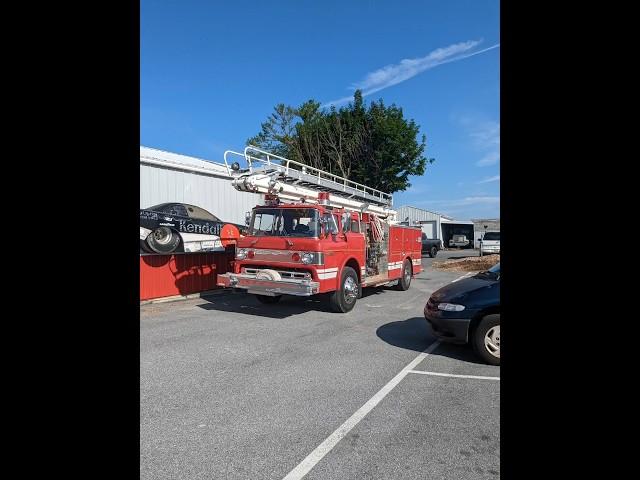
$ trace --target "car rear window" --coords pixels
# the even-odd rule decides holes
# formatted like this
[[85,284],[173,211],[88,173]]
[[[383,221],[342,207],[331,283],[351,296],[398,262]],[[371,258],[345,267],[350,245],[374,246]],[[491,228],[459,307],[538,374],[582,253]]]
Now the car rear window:
[[500,232],[487,232],[484,236],[484,240],[500,240]]

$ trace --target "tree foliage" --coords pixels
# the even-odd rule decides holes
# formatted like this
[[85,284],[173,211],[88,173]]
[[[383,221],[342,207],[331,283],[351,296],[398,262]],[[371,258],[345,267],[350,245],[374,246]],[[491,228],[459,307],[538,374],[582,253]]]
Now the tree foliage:
[[410,186],[409,175],[424,175],[427,164],[435,160],[425,158],[426,138],[424,134],[419,137],[419,127],[415,122],[404,118],[402,109],[394,104],[386,107],[382,100],[371,102],[367,108],[364,104],[361,91],[357,90],[352,103],[340,108],[321,109],[319,102],[309,100],[296,108],[280,104],[275,107],[274,111],[262,125],[260,133],[249,139],[248,143],[281,156],[348,178],[352,180],[389,193],[405,190]]

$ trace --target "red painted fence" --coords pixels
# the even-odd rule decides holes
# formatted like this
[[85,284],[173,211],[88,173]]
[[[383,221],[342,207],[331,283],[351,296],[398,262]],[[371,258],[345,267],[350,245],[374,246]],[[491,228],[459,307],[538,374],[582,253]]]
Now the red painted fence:
[[231,263],[234,258],[234,251],[232,247],[225,252],[192,253],[168,255],[140,255],[140,300],[146,300],[170,296],[191,294],[219,288],[216,284],[216,278],[217,274],[226,272],[231,270]]

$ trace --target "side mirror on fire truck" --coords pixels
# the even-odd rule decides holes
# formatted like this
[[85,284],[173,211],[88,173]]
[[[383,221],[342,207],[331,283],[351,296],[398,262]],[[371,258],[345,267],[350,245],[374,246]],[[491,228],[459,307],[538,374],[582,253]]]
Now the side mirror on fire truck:
[[246,212],[245,215],[245,225],[249,226],[251,219],[251,212]]
[[348,212],[344,212],[342,215],[342,228],[344,237],[346,238],[347,231],[349,231],[350,230],[351,216]]

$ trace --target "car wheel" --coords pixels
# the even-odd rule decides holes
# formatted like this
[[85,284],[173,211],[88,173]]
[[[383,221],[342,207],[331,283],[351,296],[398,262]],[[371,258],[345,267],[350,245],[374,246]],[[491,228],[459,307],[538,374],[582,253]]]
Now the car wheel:
[[141,253],[155,253],[149,246],[146,241],[146,239],[144,240],[140,240],[140,247]]
[[354,269],[348,266],[343,268],[341,276],[340,289],[337,290],[331,293],[329,297],[329,301],[332,311],[339,313],[346,313],[352,310],[356,303],[359,294],[360,288],[358,284],[358,278]]
[[266,304],[274,304],[279,302],[282,296],[280,295],[275,296],[261,295],[256,294],[255,296],[257,300],[261,303]]
[[181,243],[181,237],[175,232],[167,227],[159,227],[149,234],[146,240],[147,244],[153,252],[160,254],[169,254],[175,251]]
[[412,275],[412,264],[410,260],[406,259],[403,263],[402,271],[401,276],[395,288],[401,291],[405,291],[409,289],[411,283]]
[[492,365],[500,365],[500,314],[492,314],[484,317],[474,331],[471,341],[473,347],[477,355],[485,362]]
[[434,247],[432,247],[429,253],[429,255],[431,258],[435,258],[437,254],[437,249],[434,245]]

